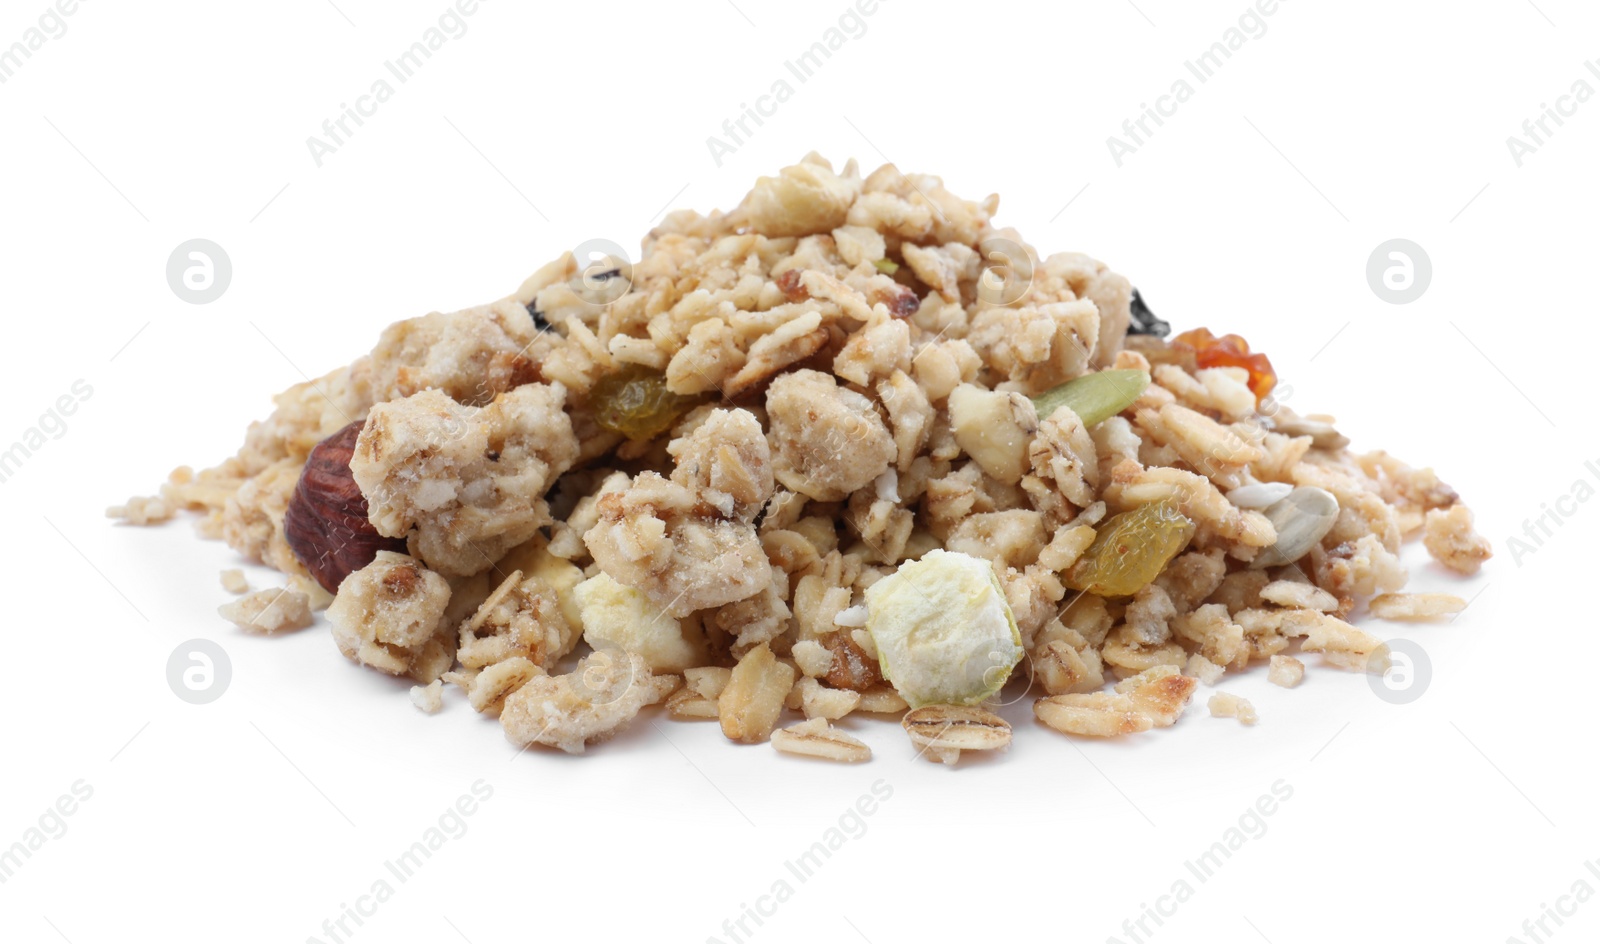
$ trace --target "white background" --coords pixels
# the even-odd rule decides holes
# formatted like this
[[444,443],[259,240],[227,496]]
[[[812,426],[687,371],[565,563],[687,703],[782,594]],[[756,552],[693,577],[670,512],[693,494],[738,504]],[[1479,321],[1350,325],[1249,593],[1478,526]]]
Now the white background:
[[[80,378],[94,395],[1,489],[8,661],[0,844],[10,845],[80,778],[94,794],[0,890],[0,924],[8,941],[307,941],[357,897],[476,780],[495,792],[450,842],[346,941],[706,940],[785,877],[795,894],[744,941],[1106,940],[1184,877],[1195,892],[1147,941],[1504,941],[1582,878],[1596,847],[1592,759],[1595,506],[1587,504],[1519,567],[1506,542],[1600,463],[1592,399],[1598,102],[1587,103],[1518,169],[1505,139],[1583,76],[1600,16],[1577,0],[1316,4],[1292,0],[1119,169],[1104,144],[1245,11],[1243,0],[975,4],[892,0],[720,168],[704,143],[835,21],[845,0],[514,5],[493,0],[320,169],[304,142],[438,19],[444,0],[122,4],[91,0],[0,89],[0,261],[6,331],[0,443],[10,444]],[[803,762],[725,741],[714,724],[645,723],[582,758],[514,750],[453,692],[440,717],[416,713],[400,684],[340,659],[323,625],[277,640],[244,636],[215,616],[228,549],[194,540],[185,521],[155,531],[111,526],[101,509],[154,488],[174,465],[220,461],[278,390],[364,353],[389,321],[499,298],[542,262],[591,237],[634,247],[665,205],[730,208],[755,180],[809,151],[940,174],[957,194],[1002,194],[1001,217],[1043,251],[1087,250],[1130,276],[1165,319],[1240,333],[1271,355],[1301,412],[1333,412],[1357,444],[1437,467],[1473,506],[1498,555],[1474,582],[1412,557],[1413,588],[1453,591],[1476,601],[1449,625],[1365,624],[1418,642],[1432,659],[1431,686],[1409,706],[1379,699],[1364,676],[1315,667],[1300,690],[1270,688],[1261,669],[1223,685],[1256,701],[1257,728],[1205,716],[1206,688],[1179,726],[1119,743],[1072,742],[1034,724],[1026,700],[1006,709],[1018,732],[1009,754],[948,769],[917,759],[896,724],[850,721],[876,754],[861,768]],[[1433,285],[1415,304],[1387,305],[1366,284],[1367,255],[1394,236],[1416,240],[1432,256]],[[235,277],[220,301],[195,307],[174,296],[163,273],[173,247],[198,236],[226,247]],[[164,679],[172,649],[203,636],[231,654],[232,688],[207,707],[179,702]],[[894,794],[808,883],[783,869],[880,779]],[[1209,882],[1183,869],[1280,779],[1294,794]],[[0,45],[22,38],[45,1],[4,2]],[[1600,934],[1600,905],[1589,903],[1557,930],[1558,941]]]

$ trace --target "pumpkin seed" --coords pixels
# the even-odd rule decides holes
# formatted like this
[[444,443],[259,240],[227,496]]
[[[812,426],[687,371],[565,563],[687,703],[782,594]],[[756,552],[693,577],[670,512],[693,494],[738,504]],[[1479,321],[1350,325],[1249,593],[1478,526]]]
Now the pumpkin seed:
[[1068,381],[1032,399],[1040,420],[1044,420],[1062,406],[1071,407],[1086,427],[1091,427],[1122,412],[1135,402],[1150,383],[1150,375],[1145,371],[1134,369],[1097,371]]

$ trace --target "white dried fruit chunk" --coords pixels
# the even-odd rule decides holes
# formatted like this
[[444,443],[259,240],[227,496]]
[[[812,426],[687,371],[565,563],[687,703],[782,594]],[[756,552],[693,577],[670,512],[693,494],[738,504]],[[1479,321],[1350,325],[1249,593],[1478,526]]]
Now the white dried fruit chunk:
[[248,581],[243,571],[239,569],[228,569],[220,572],[220,580],[223,587],[227,592],[235,594],[244,594],[249,592],[250,588]]
[[902,726],[919,752],[932,759],[948,764],[954,764],[962,751],[998,750],[1009,746],[1012,736],[1011,725],[995,714],[977,706],[940,705],[924,705],[907,713],[902,720]]
[[1285,688],[1293,688],[1299,685],[1304,676],[1305,668],[1304,664],[1293,657],[1282,655],[1273,655],[1270,660],[1270,664],[1267,681]]
[[289,589],[269,588],[249,594],[218,608],[219,614],[241,628],[253,632],[272,634],[284,630],[300,629],[310,626],[313,620],[309,599],[303,594]]
[[1038,429],[1037,410],[1027,398],[1019,394],[988,390],[965,383],[956,387],[949,396],[950,421],[955,441],[990,477],[1007,484],[1017,484],[1029,467],[1029,448]]
[[1371,614],[1382,619],[1397,620],[1426,620],[1458,613],[1465,609],[1467,602],[1458,596],[1440,593],[1386,593],[1374,597],[1369,604]]
[[778,661],[765,642],[747,652],[732,671],[726,686],[717,698],[722,731],[728,739],[744,743],[758,743],[768,738],[774,728],[795,678],[795,670],[788,664]]
[[1064,734],[1095,737],[1111,737],[1147,731],[1153,726],[1153,719],[1138,708],[1132,699],[1125,695],[1112,692],[1056,695],[1035,701],[1034,710],[1037,718],[1051,728]]
[[369,519],[381,535],[408,538],[410,550],[432,569],[449,576],[469,576],[488,569],[511,549],[527,541],[552,520],[544,496],[549,487],[578,458],[578,443],[563,405],[567,391],[559,385],[526,384],[499,396],[484,409],[461,405],[435,389],[373,407],[360,436],[350,464],[353,475],[369,505]]
[[603,572],[577,585],[573,592],[582,613],[583,638],[595,649],[614,647],[637,653],[653,671],[679,672],[704,662],[706,653],[703,633],[695,617],[687,617],[681,621],[669,615],[640,591],[624,585]]
[[1253,705],[1247,699],[1224,692],[1218,692],[1209,699],[1208,706],[1212,717],[1235,718],[1243,725],[1252,726],[1259,720]]
[[437,679],[425,686],[412,686],[409,693],[412,704],[419,710],[430,715],[438,713],[443,707],[442,689],[443,685],[441,680]]
[[653,676],[641,657],[613,650],[593,653],[579,662],[573,672],[565,675],[533,677],[506,698],[499,718],[509,740],[520,747],[536,743],[572,753],[582,753],[588,745],[612,736],[636,716],[642,708],[667,696],[677,686],[676,676]]
[[867,628],[878,650],[882,674],[913,708],[929,704],[973,705],[999,692],[1024,654],[1019,628],[992,566],[987,561],[961,553],[933,549],[919,561],[903,563],[895,573],[874,583],[865,593],[869,613]]
[[[381,550],[372,563],[346,577],[327,613],[337,646],[348,659],[396,675],[411,673],[423,659],[434,661],[430,648],[437,644],[453,657],[454,641],[442,621],[451,595],[448,582],[407,555]],[[442,627],[449,645],[439,638]],[[448,661],[440,672],[449,668]]]
[[849,763],[865,762],[871,758],[871,750],[865,743],[831,726],[825,718],[817,717],[785,728],[773,731],[771,737],[772,746],[780,752]]

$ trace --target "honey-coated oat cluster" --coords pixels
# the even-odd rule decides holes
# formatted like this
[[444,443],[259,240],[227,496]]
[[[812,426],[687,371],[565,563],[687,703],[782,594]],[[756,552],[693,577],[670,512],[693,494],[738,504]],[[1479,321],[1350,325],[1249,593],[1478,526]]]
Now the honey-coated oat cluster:
[[[1471,575],[1491,553],[1464,504],[1438,477],[1379,452],[1355,454],[1327,416],[1300,416],[1271,399],[1271,362],[1236,337],[1195,330],[1170,339],[1126,279],[1083,254],[1038,255],[1015,231],[991,225],[999,200],[964,201],[931,176],[833,167],[814,155],[758,183],[733,212],[675,212],[645,238],[640,261],[558,258],[494,304],[391,324],[368,356],[279,394],[271,417],[251,425],[238,455],[207,471],[177,470],[158,495],[111,510],[135,525],[198,511],[200,532],[287,576],[287,587],[254,591],[237,571],[225,572],[226,619],[261,633],[306,626],[324,608],[337,649],[353,662],[414,681],[413,702],[435,713],[447,682],[517,742],[583,752],[659,701],[674,720],[717,720],[728,739],[836,761],[866,761],[872,752],[838,723],[865,714],[899,717],[915,749],[940,762],[1009,745],[1011,726],[991,710],[1003,689],[1030,688],[1039,722],[1070,736],[1117,737],[1175,724],[1198,686],[1264,661],[1274,684],[1300,685],[1308,653],[1339,669],[1384,672],[1387,647],[1350,618],[1427,619],[1460,612],[1457,596],[1402,593],[1401,542],[1417,535],[1444,566]],[[1217,692],[1210,713],[1256,723],[1250,702]]]

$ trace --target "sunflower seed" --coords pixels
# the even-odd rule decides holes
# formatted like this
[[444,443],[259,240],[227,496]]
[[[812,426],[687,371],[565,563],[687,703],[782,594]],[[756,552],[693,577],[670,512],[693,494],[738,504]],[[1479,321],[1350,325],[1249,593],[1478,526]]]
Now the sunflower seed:
[[1339,514],[1338,501],[1332,494],[1320,488],[1298,486],[1287,496],[1266,509],[1264,513],[1274,526],[1277,534],[1276,542],[1257,556],[1251,566],[1256,569],[1290,564],[1304,556],[1325,537],[1332,528]]
[[1285,498],[1293,491],[1294,486],[1286,483],[1268,482],[1270,483],[1255,483],[1236,488],[1226,493],[1227,499],[1238,508],[1250,510],[1264,510]]

